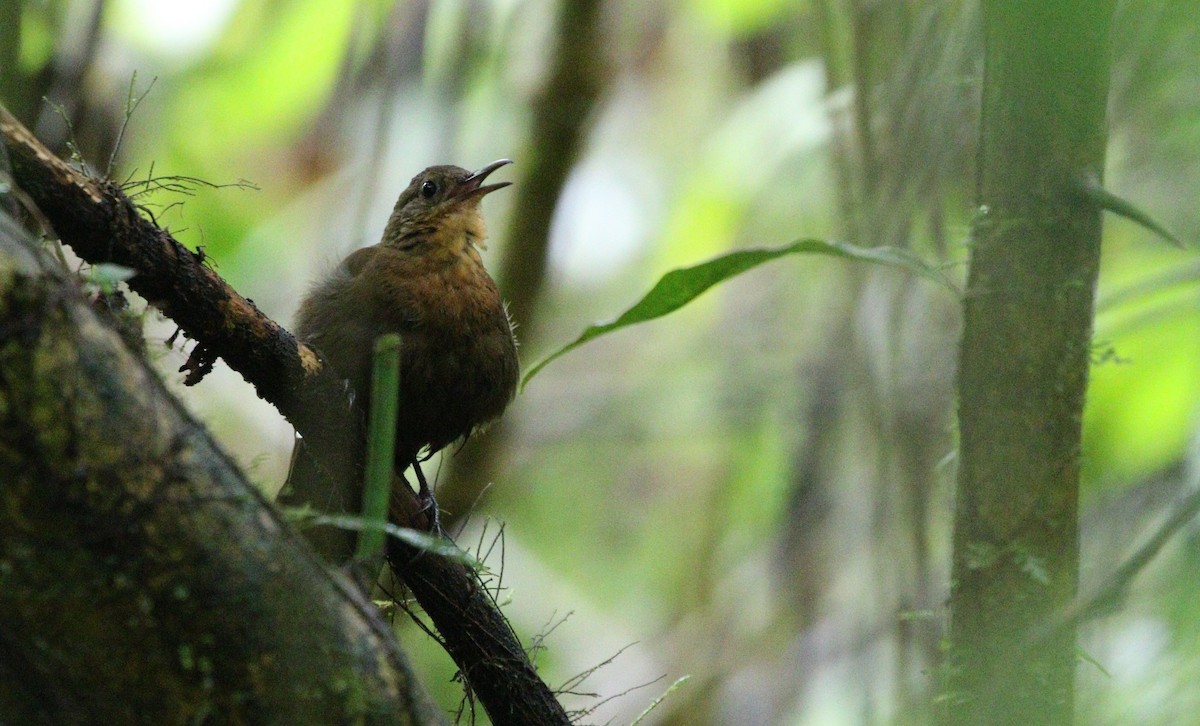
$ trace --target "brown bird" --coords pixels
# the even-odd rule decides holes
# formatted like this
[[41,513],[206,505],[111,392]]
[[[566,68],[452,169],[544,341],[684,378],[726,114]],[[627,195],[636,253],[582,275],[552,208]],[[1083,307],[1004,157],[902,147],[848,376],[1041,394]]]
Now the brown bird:
[[[514,396],[518,375],[518,360],[512,327],[498,289],[483,265],[478,249],[484,247],[486,228],[479,204],[484,196],[510,183],[482,184],[488,175],[511,161],[503,158],[473,173],[456,166],[431,166],[414,177],[397,201],[379,244],[355,251],[308,293],[298,309],[297,337],[314,347],[352,389],[354,405],[365,413],[370,399],[373,345],[380,334],[399,333],[402,339],[399,408],[396,434],[395,463],[397,474],[412,464],[424,502],[432,508],[437,529],[437,507],[418,463],[499,417]],[[316,471],[298,440],[289,479]]]

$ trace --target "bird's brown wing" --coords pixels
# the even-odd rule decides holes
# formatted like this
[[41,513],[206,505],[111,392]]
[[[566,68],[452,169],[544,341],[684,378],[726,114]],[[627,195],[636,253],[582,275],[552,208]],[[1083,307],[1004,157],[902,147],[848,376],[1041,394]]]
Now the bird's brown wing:
[[[364,312],[370,309],[366,298],[369,291],[361,278],[377,251],[378,247],[369,247],[352,252],[338,267],[316,285],[305,298],[298,311],[295,326],[298,337],[313,347],[355,393],[354,398],[366,394],[370,370],[370,355],[377,332],[375,322]],[[322,511],[357,511],[361,494],[358,482],[335,482],[311,454],[303,439],[296,438],[286,482],[278,500],[285,504],[309,504]],[[319,542],[320,552],[349,552],[353,545],[353,533],[325,526],[309,536]]]
[[[309,506],[321,512],[355,512],[359,510],[362,495],[359,482],[343,482],[339,484],[309,451],[303,439],[296,437],[286,482],[276,498],[279,505],[296,507]],[[355,536],[352,531],[332,526],[318,526],[305,533],[319,552],[348,554],[353,551]]]
[[303,301],[297,315],[297,333],[301,339],[313,346],[341,377],[349,382],[356,396],[367,396],[374,340],[380,335],[387,332],[405,332],[403,324],[406,311],[391,311],[400,301],[381,302],[381,286],[377,280],[385,251],[378,246],[357,250],[346,258],[332,273],[313,288]]

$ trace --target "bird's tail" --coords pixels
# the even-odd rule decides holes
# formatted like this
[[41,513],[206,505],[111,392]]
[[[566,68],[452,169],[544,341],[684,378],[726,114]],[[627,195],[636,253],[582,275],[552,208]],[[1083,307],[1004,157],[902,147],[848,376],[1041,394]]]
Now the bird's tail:
[[[281,506],[307,508],[321,514],[334,514],[357,513],[361,505],[361,490],[349,491],[355,487],[351,484],[338,485],[333,478],[318,462],[308,449],[303,439],[297,437],[294,445],[287,479],[276,500]],[[346,561],[353,555],[356,538],[354,531],[329,525],[314,525],[307,528],[304,533],[311,545],[329,561],[337,563]]]

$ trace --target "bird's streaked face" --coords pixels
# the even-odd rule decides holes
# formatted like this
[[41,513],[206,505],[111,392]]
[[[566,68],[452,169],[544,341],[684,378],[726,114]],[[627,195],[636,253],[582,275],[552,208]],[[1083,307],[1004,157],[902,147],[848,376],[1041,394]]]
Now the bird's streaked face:
[[480,200],[491,192],[508,186],[511,182],[483,183],[492,172],[512,162],[502,158],[474,172],[455,166],[446,165],[429,167],[415,176],[398,200],[384,234],[384,243],[402,250],[418,253],[432,250],[430,246],[437,247],[465,242],[469,245],[482,247],[486,236],[486,228],[479,207]]

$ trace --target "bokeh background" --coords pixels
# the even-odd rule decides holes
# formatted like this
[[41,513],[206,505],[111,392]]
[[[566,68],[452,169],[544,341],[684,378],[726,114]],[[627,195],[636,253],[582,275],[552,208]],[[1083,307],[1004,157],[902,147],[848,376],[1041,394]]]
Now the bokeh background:
[[[516,184],[483,203],[492,235],[485,259],[513,307],[525,367],[631,304],[665,272],[739,247],[779,245],[804,236],[907,248],[961,281],[969,249],[981,55],[977,2],[873,0],[429,0],[410,2],[330,0],[0,0],[0,99],[48,143],[116,179],[183,242],[205,250],[221,275],[285,325],[307,286],[354,248],[377,241],[395,198],[413,174],[433,162],[475,167],[505,156],[517,162],[496,175]],[[439,497],[463,545],[482,550],[505,584],[504,609],[526,641],[538,643],[541,671],[591,723],[629,723],[680,676],[691,675],[643,724],[859,724],[927,722],[937,692],[955,468],[954,376],[959,314],[956,296],[904,272],[803,255],[777,261],[724,284],[675,315],[597,340],[556,361],[530,382],[501,423],[436,464]],[[1200,481],[1196,439],[1200,373],[1200,27],[1192,0],[1122,0],[1113,40],[1107,187],[1145,209],[1189,244],[1179,251],[1125,220],[1106,218],[1092,381],[1084,427],[1083,590],[1102,584]],[[1140,573],[1128,598],[1081,629],[1078,703],[1082,724],[1200,724],[1200,531],[1185,527]],[[195,389],[181,386],[186,347],[164,345],[174,326],[148,311],[149,349],[178,393],[269,494],[283,484],[293,430],[223,364]],[[419,668],[448,711],[460,704],[452,663],[415,627],[397,622]]]

